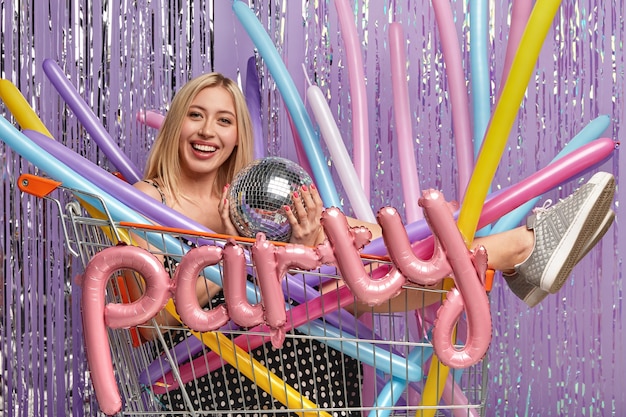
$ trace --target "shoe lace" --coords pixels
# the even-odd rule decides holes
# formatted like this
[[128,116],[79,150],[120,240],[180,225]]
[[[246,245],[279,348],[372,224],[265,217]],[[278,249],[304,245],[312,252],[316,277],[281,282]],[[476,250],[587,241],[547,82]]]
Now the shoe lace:
[[533,210],[533,213],[538,214],[542,214],[548,211],[551,207],[553,202],[552,199],[546,199],[548,200],[544,201],[543,205],[539,207],[535,207]]
[[539,216],[540,218],[542,214],[546,214],[549,211],[553,209],[559,204],[567,201],[572,199],[576,193],[575,192],[571,194],[564,198],[560,198],[557,204],[553,205],[553,200],[551,199],[547,199],[543,204],[541,207],[537,207],[533,209],[533,213],[534,213]]

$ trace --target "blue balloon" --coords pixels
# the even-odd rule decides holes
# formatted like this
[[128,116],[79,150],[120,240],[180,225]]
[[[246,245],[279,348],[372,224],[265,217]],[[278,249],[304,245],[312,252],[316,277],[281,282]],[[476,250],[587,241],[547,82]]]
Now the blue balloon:
[[[369,417],[386,417],[390,416],[393,406],[397,404],[402,394],[408,385],[408,381],[404,378],[396,376],[392,376],[390,380],[381,391],[378,396],[374,405],[374,409],[369,413]],[[406,359],[408,363],[414,363],[421,364],[424,358],[431,357],[433,350],[431,346],[417,346],[410,352]],[[426,344],[429,341],[425,340]]]
[[246,4],[240,1],[233,1],[233,10],[263,58],[280,92],[298,132],[315,178],[316,185],[320,192],[321,197],[326,207],[334,206],[340,208],[342,207],[326,161],[322,151],[311,120],[299,95],[296,87],[273,43],[253,12]]
[[[349,339],[347,340],[341,338],[341,333],[327,324],[326,325],[315,322],[310,322],[298,328],[303,333],[318,337],[324,343],[331,347],[359,360],[364,363],[398,378],[404,379],[408,378],[408,381],[418,381],[422,379],[423,375],[421,365],[409,360],[399,355],[391,353],[386,349],[368,342],[362,341],[355,343]],[[422,350],[419,346],[416,350]]]
[[[488,28],[488,0],[476,0],[469,2],[470,10],[469,14],[470,18],[470,54],[471,80],[473,119],[473,132],[474,158],[476,159],[479,155],[485,133],[487,129],[491,115],[491,83],[489,70],[487,44],[488,38],[487,28]],[[488,225],[476,232],[476,236],[484,236],[490,234],[491,225]]]
[[472,107],[474,117],[473,124],[474,153],[477,159],[482,143],[491,115],[490,83],[487,45],[488,37],[487,31],[488,25],[488,0],[476,0],[470,2],[470,63],[471,67]]
[[[103,207],[99,199],[93,196],[98,196],[106,205],[114,221],[125,221],[139,224],[150,225],[144,216],[133,210],[85,178],[38,145],[26,135],[20,132],[3,117],[0,117],[0,138],[17,153],[67,187],[74,190],[88,203],[96,208]],[[316,321],[297,328],[303,333],[321,337],[330,336],[330,340],[326,341],[330,346],[392,375],[421,374],[421,368],[406,364],[405,359],[366,342],[356,342],[349,338],[342,340],[343,332],[327,324]],[[182,257],[190,248],[169,234],[156,233],[147,233],[146,238],[150,244],[171,254],[175,257]],[[220,270],[215,266],[208,266],[204,271],[206,277],[218,285],[223,285]],[[28,134],[33,137],[42,136],[41,140],[50,141],[52,147],[58,145],[65,149],[67,156],[71,155],[77,160],[81,157],[62,145],[35,131],[29,131]],[[247,286],[247,298],[251,303],[259,299],[256,287],[248,281]],[[109,174],[114,181],[127,185]],[[131,187],[134,192],[140,192]]]

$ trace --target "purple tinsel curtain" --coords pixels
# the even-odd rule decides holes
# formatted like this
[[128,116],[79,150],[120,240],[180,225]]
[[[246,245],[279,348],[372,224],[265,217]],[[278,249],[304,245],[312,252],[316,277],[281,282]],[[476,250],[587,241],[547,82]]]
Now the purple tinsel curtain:
[[[141,170],[156,130],[135,121],[138,111],[166,112],[173,93],[192,77],[208,71],[219,71],[245,85],[249,57],[256,57],[261,89],[261,124],[265,153],[296,159],[297,150],[283,100],[268,69],[227,1],[117,0],[98,2],[83,0],[0,0],[1,33],[0,76],[16,85],[56,140],[110,171],[116,171],[51,84],[41,68],[45,58],[55,60],[126,156]],[[620,383],[626,373],[622,264],[626,243],[620,232],[625,213],[618,184],[615,223],[598,247],[578,266],[564,289],[532,310],[517,300],[498,276],[490,299],[494,328],[489,360],[486,416],[533,415],[621,415],[626,413],[626,400]],[[77,287],[72,283],[81,267],[66,249],[56,206],[21,193],[15,184],[20,173],[39,171],[0,142],[2,226],[0,232],[3,283],[0,304],[0,409],[12,415],[95,415],[97,408],[88,379],[83,349]],[[495,191],[508,187],[545,166],[584,127],[595,118],[607,115],[611,121],[603,136],[619,141],[626,110],[623,101],[626,88],[624,44],[623,1],[596,2],[576,0],[561,4],[542,49],[492,186]],[[389,26],[393,22],[401,23],[407,40],[407,82],[420,188],[440,188],[450,200],[459,194],[450,95],[439,30],[430,0],[375,0],[348,2],[353,9],[361,50],[367,94],[370,203],[374,210],[387,205],[404,210],[391,85]],[[320,86],[330,105],[349,152],[354,150],[347,53],[334,1],[250,0],[250,4],[284,61],[302,98],[306,96],[307,76]],[[492,107],[502,79],[512,4],[488,1],[488,66]],[[468,89],[471,81],[469,15],[467,2],[451,0]],[[620,169],[626,169],[618,151],[598,169],[613,172],[620,184]],[[330,157],[326,157],[346,213],[353,213]],[[545,198],[562,199],[580,184],[574,180],[547,194]],[[14,122],[12,116],[0,100],[0,114]],[[583,173],[581,183],[591,175]]]

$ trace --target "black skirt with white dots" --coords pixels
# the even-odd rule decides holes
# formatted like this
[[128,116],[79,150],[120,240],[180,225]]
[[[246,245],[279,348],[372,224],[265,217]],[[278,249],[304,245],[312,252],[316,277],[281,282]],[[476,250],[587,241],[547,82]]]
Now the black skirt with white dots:
[[[360,407],[362,376],[358,361],[347,355],[322,343],[313,337],[308,337],[296,331],[287,334],[282,348],[276,349],[269,342],[253,350],[252,357],[283,381],[322,410],[338,410],[331,413],[338,416],[360,416],[362,412],[355,410]],[[192,409],[201,415],[256,416],[295,416],[295,413],[287,411],[285,406],[259,387],[250,379],[242,375],[232,365],[226,364],[220,368],[204,376],[198,377],[185,385],[186,398],[181,389],[173,390],[162,396],[161,401],[166,409],[173,411],[172,416]],[[173,345],[184,342],[185,338],[192,337],[187,331],[170,332],[167,339]],[[223,294],[221,293],[211,300],[211,308],[223,302]]]

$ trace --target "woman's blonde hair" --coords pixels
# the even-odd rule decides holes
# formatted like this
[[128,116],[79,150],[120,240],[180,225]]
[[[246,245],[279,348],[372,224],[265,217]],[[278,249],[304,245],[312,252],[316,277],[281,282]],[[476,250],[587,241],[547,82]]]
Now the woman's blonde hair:
[[235,108],[237,122],[238,144],[226,162],[219,168],[215,183],[212,191],[219,194],[225,185],[232,181],[235,174],[252,161],[253,155],[253,136],[252,125],[246,102],[241,90],[235,82],[221,74],[213,72],[199,76],[186,83],[176,94],[173,100],[149,154],[144,178],[156,181],[163,190],[165,194],[173,198],[184,197],[180,195],[179,179],[181,170],[179,154],[179,141],[183,121],[193,100],[199,92],[206,88],[213,87],[221,87],[227,90],[232,96]]

